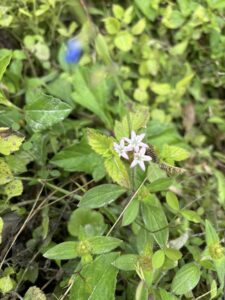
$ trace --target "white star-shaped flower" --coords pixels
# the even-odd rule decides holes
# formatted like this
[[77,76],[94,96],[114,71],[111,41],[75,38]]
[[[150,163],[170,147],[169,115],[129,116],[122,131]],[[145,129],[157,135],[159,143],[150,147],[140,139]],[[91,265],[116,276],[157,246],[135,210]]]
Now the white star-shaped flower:
[[114,147],[115,151],[119,154],[119,156],[124,158],[128,160],[129,158],[127,154],[127,152],[132,150],[132,147],[125,145],[125,139],[123,139],[125,138],[121,139],[119,144],[115,143],[114,142]]
[[137,134],[133,131],[131,133],[131,138],[129,139],[130,138],[125,138],[125,141],[129,143],[128,144],[132,149],[133,150],[136,152],[138,152],[140,147],[144,148],[146,148],[149,146],[141,141],[144,139],[145,135],[144,133],[139,135],[135,135]]
[[149,161],[152,160],[152,157],[147,155],[145,155],[146,149],[146,147],[144,147],[139,150],[139,151],[134,153],[134,157],[133,162],[132,162],[130,167],[132,168],[136,166],[137,165],[139,165],[144,172],[145,170],[145,161]]

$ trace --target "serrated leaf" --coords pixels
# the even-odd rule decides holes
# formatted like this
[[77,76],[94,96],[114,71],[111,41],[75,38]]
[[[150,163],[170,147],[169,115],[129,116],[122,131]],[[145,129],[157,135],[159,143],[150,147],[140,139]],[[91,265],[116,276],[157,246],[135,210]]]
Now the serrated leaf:
[[0,159],[0,185],[3,185],[9,182],[13,179],[13,176],[9,167],[7,163],[2,159]]
[[128,271],[130,271],[135,270],[138,262],[138,255],[132,254],[125,254],[120,256],[112,263],[116,268],[117,268],[121,270]]
[[60,260],[67,259],[72,259],[77,257],[78,255],[77,249],[79,244],[79,242],[76,242],[70,241],[68,242],[64,242],[52,247],[43,254],[44,257],[50,259]]
[[120,29],[120,22],[115,18],[112,17],[108,17],[104,19],[105,26],[106,30],[108,33],[113,35],[117,33]]
[[87,133],[88,141],[89,144],[94,151],[100,155],[105,158],[108,158],[112,156],[113,150],[113,145],[114,139],[111,137],[104,135],[93,129],[88,129]]
[[104,164],[107,172],[114,182],[115,182],[124,187],[129,189],[130,185],[130,182],[128,173],[126,168],[122,161],[121,161],[119,157],[114,155],[114,156],[105,160]]
[[177,295],[183,295],[193,290],[198,283],[200,279],[201,273],[199,267],[194,263],[189,263],[180,268],[173,279],[171,288],[173,293]]
[[18,150],[20,150],[19,149],[21,145],[24,140],[24,137],[13,131],[9,128],[5,127],[0,127],[0,153],[4,155],[9,155],[14,152]]
[[11,276],[3,276],[5,277],[1,277],[0,280],[0,292],[3,294],[5,294],[9,292],[13,289],[15,282],[9,277]]
[[106,205],[109,204],[114,201],[124,193],[126,192],[126,189],[114,184],[104,184],[95,187],[87,191],[80,201],[79,206],[81,207],[94,208],[98,208]]
[[8,199],[10,199],[14,197],[19,196],[23,193],[23,185],[21,180],[20,180],[14,179],[16,180],[13,180],[8,183],[4,186],[4,192],[7,196]]
[[124,8],[121,6],[117,4],[113,4],[112,9],[113,13],[116,18],[120,20],[121,19],[123,18],[124,14]]
[[121,122],[117,121],[115,122],[114,131],[116,138],[119,140],[124,137],[128,137],[130,135],[129,128],[129,121],[130,123],[131,130],[133,130],[136,132],[140,129],[145,127],[149,119],[149,107],[139,106],[135,112],[129,112],[129,119],[127,116],[123,117],[122,121]]
[[127,52],[131,50],[132,49],[133,41],[133,37],[129,32],[125,31],[122,31],[118,33],[114,40],[115,46],[120,50],[124,52]]
[[101,254],[106,253],[116,248],[121,245],[123,241],[116,238],[103,236],[94,236],[96,237],[89,238],[88,241],[90,244],[91,249],[91,253],[96,254]]
[[24,300],[45,300],[47,299],[45,295],[41,289],[35,286],[31,287],[27,290],[27,291],[24,297]]
[[40,93],[35,96],[35,100],[26,106],[25,115],[26,120],[30,127],[35,131],[41,131],[46,129],[60,122],[66,118],[72,110],[71,106],[63,102],[57,98],[41,93]]
[[93,262],[88,264],[83,267],[79,275],[76,276],[70,295],[70,300],[75,300],[73,299],[80,300],[112,300],[115,298],[115,294],[116,278],[118,271],[112,264],[113,260],[114,262],[118,255],[117,253],[108,253],[110,254],[105,254],[98,257]]
[[161,158],[167,162],[169,163],[173,163],[175,161],[181,161],[187,159],[190,155],[190,153],[186,150],[182,148],[175,146],[168,145],[164,145],[162,150],[160,154]]

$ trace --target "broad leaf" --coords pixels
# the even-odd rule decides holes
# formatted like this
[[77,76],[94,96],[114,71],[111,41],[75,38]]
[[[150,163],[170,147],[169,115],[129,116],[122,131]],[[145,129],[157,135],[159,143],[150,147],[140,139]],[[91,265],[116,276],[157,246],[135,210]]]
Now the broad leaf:
[[45,300],[47,299],[45,295],[41,289],[35,286],[31,287],[27,290],[27,291],[24,297],[24,300]]
[[0,153],[4,155],[9,155],[14,152],[18,150],[19,150],[20,147],[24,139],[25,138],[21,135],[13,131],[9,128],[5,127],[0,127]]
[[40,93],[35,96],[35,100],[26,106],[25,115],[26,120],[30,127],[35,131],[41,131],[46,129],[60,122],[66,118],[72,110],[70,105],[67,104],[58,99],[51,96],[44,94]]
[[12,54],[5,54],[1,57],[0,58],[0,81],[1,81],[3,76],[5,72],[7,67],[9,64],[11,60]]
[[13,176],[9,167],[3,159],[0,159],[0,185],[6,184],[6,183],[10,182],[13,178]]
[[108,158],[112,156],[113,146],[113,141],[114,141],[112,137],[107,137],[109,136],[104,135],[93,129],[88,129],[87,135],[88,137],[88,142],[91,147],[94,151],[100,155],[105,158]]
[[201,273],[199,267],[194,263],[189,263],[180,268],[173,279],[171,288],[173,293],[177,295],[183,295],[193,290],[198,283],[200,279]]
[[78,242],[68,241],[70,242],[64,242],[52,247],[48,251],[43,254],[43,256],[49,259],[61,260],[66,259],[72,259],[77,257],[78,255],[77,248],[79,244]]
[[127,271],[131,271],[136,269],[139,257],[138,255],[134,254],[125,254],[120,256],[113,262],[113,264],[114,266],[121,270]]
[[122,242],[123,241],[116,238],[103,236],[94,236],[96,237],[89,238],[88,241],[90,244],[91,249],[91,253],[96,254],[102,254],[110,251],[116,248],[121,245]]
[[79,204],[80,207],[95,208],[101,207],[106,205],[109,204],[114,201],[124,193],[126,192],[126,189],[114,184],[102,184],[104,185],[97,186],[87,191],[85,194],[82,198]]
[[74,282],[70,295],[70,300],[107,300],[115,300],[115,294],[116,278],[118,271],[112,264],[113,260],[114,262],[118,255],[117,253],[111,253],[109,254],[105,254],[98,257],[91,263],[84,266],[81,271],[79,275],[76,276]]

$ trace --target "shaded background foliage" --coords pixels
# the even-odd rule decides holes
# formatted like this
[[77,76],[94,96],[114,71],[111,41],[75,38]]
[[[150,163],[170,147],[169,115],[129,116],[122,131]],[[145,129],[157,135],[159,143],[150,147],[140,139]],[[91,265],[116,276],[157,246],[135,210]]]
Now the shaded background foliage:
[[[1,218],[0,227],[2,231],[0,288],[3,299],[37,299],[90,299],[83,278],[90,278],[90,287],[97,287],[93,299],[104,299],[108,297],[119,299],[223,299],[224,277],[224,214],[225,192],[224,168],[225,158],[224,83],[225,77],[224,52],[225,48],[224,17],[225,2],[221,0],[136,1],[76,1],[72,0],[24,1],[12,1],[2,0],[0,6],[0,78],[0,127],[12,127],[13,131],[0,132],[0,185],[1,199],[0,204]],[[105,199],[105,195],[112,181],[104,167],[105,157],[94,151],[87,141],[86,128],[94,128],[106,135],[115,135],[119,141],[120,130],[126,128],[126,111],[134,114],[131,119],[142,119],[147,142],[154,146],[159,161],[173,166],[175,161],[187,171],[182,175],[176,174],[154,183],[159,178],[165,177],[157,163],[148,169],[148,178],[151,182],[133,202],[122,221],[111,234],[113,246],[99,251],[100,240],[92,240],[96,236],[104,236],[113,225],[127,203],[127,197],[123,196],[123,188],[115,185],[116,196]],[[57,243],[68,242],[77,243],[86,236],[91,244],[95,260],[89,264],[91,257],[87,244],[69,244],[78,248],[73,260],[65,261],[57,257],[53,261],[43,257],[44,253]],[[75,36],[83,43],[83,54],[77,66],[65,63],[66,41]],[[93,204],[91,191],[99,186],[98,195],[102,194],[103,204]],[[189,158],[183,163],[178,162],[187,158],[186,154],[176,153],[174,146],[189,152]],[[100,286],[101,266],[109,270]],[[152,214],[162,221],[159,225],[152,223]],[[151,207],[144,201],[151,191]],[[138,182],[144,177],[138,171],[135,178]],[[117,252],[102,254],[118,247]],[[25,141],[21,144],[21,134],[25,135]],[[165,225],[167,232],[159,230]],[[104,288],[109,294],[101,294]],[[82,227],[81,233],[75,229]],[[125,242],[120,244],[116,238]]]

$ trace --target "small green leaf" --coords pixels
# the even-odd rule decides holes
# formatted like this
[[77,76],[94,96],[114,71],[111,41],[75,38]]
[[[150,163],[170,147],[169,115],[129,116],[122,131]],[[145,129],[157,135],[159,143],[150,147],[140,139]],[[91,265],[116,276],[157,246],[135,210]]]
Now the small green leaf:
[[165,255],[163,250],[159,250],[155,252],[152,257],[152,265],[154,269],[158,269],[162,267],[164,263],[165,259]]
[[114,184],[102,184],[104,185],[97,186],[87,191],[83,197],[82,198],[79,204],[80,207],[94,208],[98,208],[106,205],[109,204],[114,201],[118,198],[124,193],[126,192],[126,189]]
[[11,60],[12,56],[11,52],[10,54],[6,54],[1,57],[0,60],[0,81],[1,81],[4,74]]
[[145,281],[140,281],[136,290],[135,299],[136,300],[148,300],[148,289],[146,284]]
[[166,193],[166,201],[169,206],[176,211],[178,211],[180,209],[179,202],[176,195],[173,193],[169,191],[169,192]]
[[111,59],[109,49],[104,36],[100,34],[98,34],[95,40],[95,46],[97,53],[104,62],[107,65],[111,63]]
[[78,255],[77,249],[79,244],[78,242],[68,241],[70,242],[64,242],[57,245],[51,248],[46,252],[43,255],[45,258],[59,260],[68,259],[72,259],[77,257]]
[[199,267],[194,263],[189,263],[180,268],[173,279],[171,288],[173,293],[177,295],[183,295],[193,290],[198,283],[200,279],[201,273]]
[[165,83],[160,83],[152,82],[151,84],[151,88],[153,92],[159,95],[164,96],[165,96],[171,93],[172,92],[172,88],[169,84]]
[[12,179],[13,181],[13,176],[9,167],[3,159],[0,159],[0,185],[3,185],[11,181]]
[[160,292],[161,300],[178,300],[178,298],[173,295],[165,290],[161,289],[160,288]]
[[97,211],[93,211],[87,208],[77,208],[79,209],[74,210],[71,215],[68,224],[68,230],[71,235],[75,237],[80,235],[81,233],[85,233],[86,236],[91,236],[100,235],[104,232],[105,228],[104,219],[102,215],[98,212]]
[[205,223],[205,228],[206,238],[207,246],[214,245],[214,244],[218,244],[220,242],[219,237],[215,229],[209,220],[206,220]]
[[0,292],[3,294],[5,294],[11,291],[13,288],[15,284],[15,282],[9,277],[11,276],[3,276],[5,277],[1,277],[0,280]]
[[24,300],[45,300],[47,299],[45,295],[41,289],[35,286],[31,287],[27,290],[27,291],[24,297]]
[[135,270],[138,262],[138,255],[132,254],[126,254],[119,256],[113,263],[113,265],[117,268],[121,270],[128,271],[130,271]]
[[179,260],[182,256],[182,254],[179,250],[171,248],[167,248],[163,251],[165,251],[165,255],[170,259],[174,261],[175,261]]
[[186,150],[182,148],[175,146],[168,145],[164,145],[162,150],[160,154],[161,158],[167,162],[169,163],[173,163],[175,161],[181,161],[187,159],[190,155],[190,153]]
[[116,238],[103,236],[94,236],[96,237],[89,238],[88,241],[90,244],[91,249],[91,253],[96,254],[102,254],[110,251],[120,246],[123,241]]
[[114,42],[116,47],[120,50],[126,52],[130,51],[132,49],[133,41],[133,37],[129,32],[125,31],[120,31],[116,37],[115,36]]
[[35,100],[26,106],[25,115],[26,120],[30,127],[35,131],[41,131],[46,129],[60,122],[66,118],[72,110],[70,105],[61,101],[57,98],[41,93],[39,93],[35,96]]
[[117,253],[108,253],[110,254],[105,254],[98,257],[92,262],[82,267],[80,274],[76,276],[74,282],[70,295],[69,299],[72,300],[106,300],[106,299],[113,300],[115,296],[116,278],[118,271],[112,264],[113,260],[114,262],[118,255]]
[[23,190],[23,185],[21,180],[15,180],[17,179],[13,180],[8,183],[4,186],[4,193],[6,194],[8,199],[10,199],[14,197],[19,196],[22,194]]
[[13,131],[9,128],[5,127],[0,127],[0,153],[4,155],[9,155],[14,152],[18,150],[19,150],[20,147],[24,139],[24,137]]
[[201,222],[201,218],[197,213],[197,212],[190,210],[182,210],[181,213],[183,217],[187,219],[187,220],[195,223],[199,223]]
[[160,178],[156,180],[148,185],[149,191],[153,193],[159,192],[161,191],[168,190],[168,188],[172,185],[173,181],[173,179],[171,178]]
[[210,300],[213,299],[217,296],[217,284],[216,280],[212,280],[210,294]]
[[113,35],[117,33],[120,29],[120,23],[117,19],[112,17],[107,17],[109,18],[105,18],[104,21],[106,30],[108,33]]
[[114,155],[112,158],[107,158],[109,159],[105,160],[104,164],[107,172],[112,179],[113,181],[126,188],[129,188],[130,186],[129,174],[128,173],[126,168],[124,164],[119,157]]
[[94,151],[100,155],[105,158],[108,158],[112,156],[112,152],[114,139],[111,137],[104,135],[93,129],[88,129],[87,134],[88,138],[88,142],[91,147]]
[[223,173],[217,170],[216,169],[215,174],[217,180],[217,184],[218,198],[219,203],[224,205],[225,203],[225,177]]
[[143,33],[144,30],[146,26],[146,22],[144,18],[140,19],[132,28],[131,31],[133,35],[141,35],[139,34]]
[[114,15],[117,19],[121,20],[123,18],[124,14],[124,8],[121,6],[117,4],[113,4],[112,9]]
[[133,200],[125,211],[123,215],[122,222],[122,226],[126,226],[132,223],[136,218],[138,214],[139,210],[139,200],[137,198],[133,199]]
[[171,29],[175,29],[180,27],[184,22],[185,20],[181,13],[177,10],[173,10],[172,7],[172,5],[168,5],[163,18],[162,23],[167,27]]

